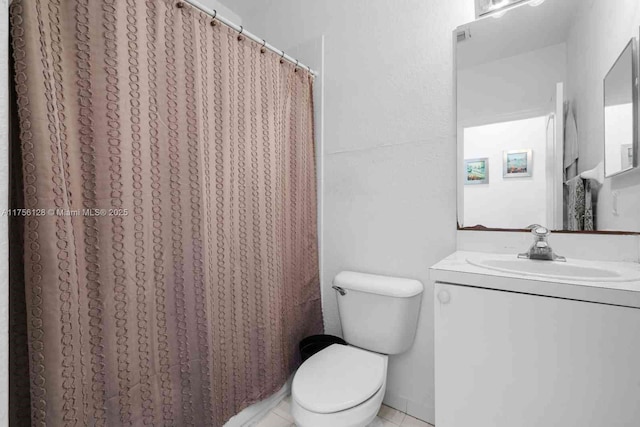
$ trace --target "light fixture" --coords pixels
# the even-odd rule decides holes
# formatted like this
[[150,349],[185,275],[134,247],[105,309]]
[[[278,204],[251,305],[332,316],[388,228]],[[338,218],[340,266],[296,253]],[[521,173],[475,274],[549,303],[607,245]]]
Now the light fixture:
[[489,10],[497,10],[502,8],[508,5],[510,1],[506,0],[491,0],[491,5],[489,6]]
[[484,16],[492,16],[496,18],[503,16],[505,12],[520,5],[532,2],[537,3],[541,3],[545,0],[475,0],[476,6],[476,18],[480,18]]

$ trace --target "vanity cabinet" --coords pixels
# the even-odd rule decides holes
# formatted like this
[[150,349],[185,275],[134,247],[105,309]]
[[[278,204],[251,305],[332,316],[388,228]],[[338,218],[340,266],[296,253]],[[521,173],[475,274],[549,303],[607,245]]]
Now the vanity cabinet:
[[627,427],[640,426],[640,309],[606,304],[493,289],[489,286],[475,287],[436,282],[434,299],[435,321],[435,357],[436,423],[437,427],[540,427],[545,426],[580,427]]

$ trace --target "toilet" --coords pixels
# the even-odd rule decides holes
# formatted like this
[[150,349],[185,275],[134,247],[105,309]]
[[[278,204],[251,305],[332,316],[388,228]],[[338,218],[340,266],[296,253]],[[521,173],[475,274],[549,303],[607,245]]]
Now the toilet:
[[423,289],[422,283],[416,280],[375,275],[355,272],[343,271],[334,278],[333,287],[336,291],[344,338],[349,345],[334,344],[310,357],[296,372],[292,385],[291,413],[298,427],[364,427],[374,420],[380,408],[385,394],[388,356],[402,353],[409,349],[414,341]]

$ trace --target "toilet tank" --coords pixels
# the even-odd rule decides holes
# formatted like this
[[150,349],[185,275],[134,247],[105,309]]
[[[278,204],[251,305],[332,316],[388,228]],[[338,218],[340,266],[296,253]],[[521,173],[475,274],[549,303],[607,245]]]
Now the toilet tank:
[[337,293],[338,306],[344,337],[348,344],[378,353],[389,354],[399,354],[409,349],[414,341],[423,290],[423,284],[416,280],[345,271],[335,277],[333,283]]

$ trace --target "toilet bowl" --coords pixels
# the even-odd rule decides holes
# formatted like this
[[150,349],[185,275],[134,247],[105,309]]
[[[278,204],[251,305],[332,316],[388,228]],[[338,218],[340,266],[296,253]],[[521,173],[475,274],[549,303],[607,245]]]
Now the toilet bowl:
[[364,427],[374,420],[381,406],[386,387],[387,356],[350,346],[334,344],[311,357],[302,365],[294,377],[292,388],[291,411],[298,427]]
[[295,374],[292,385],[291,413],[298,427],[364,427],[374,420],[380,408],[385,394],[388,356],[405,352],[413,344],[423,289],[422,284],[416,280],[390,277],[353,272],[341,272],[334,279],[333,283],[338,303],[338,309],[345,341],[350,345],[334,344],[315,354],[305,361]]

